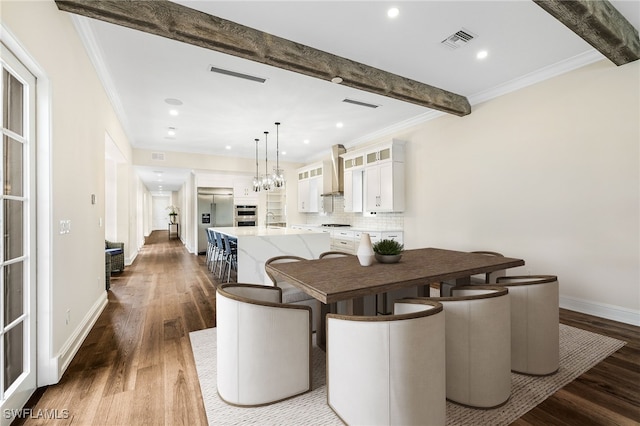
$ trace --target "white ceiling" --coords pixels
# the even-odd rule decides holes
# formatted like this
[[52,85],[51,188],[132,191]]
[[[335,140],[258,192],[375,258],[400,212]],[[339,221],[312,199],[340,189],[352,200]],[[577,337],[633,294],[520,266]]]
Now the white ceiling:
[[[133,147],[156,151],[176,151],[255,158],[255,138],[259,138],[259,158],[264,161],[264,131],[269,131],[269,158],[275,158],[275,121],[281,122],[279,137],[281,160],[305,163],[328,155],[330,146],[339,143],[349,147],[435,115],[433,110],[231,56],[99,21],[77,17],[76,22]],[[269,33],[468,97],[472,105],[554,74],[602,58],[592,47],[530,0],[495,1],[470,1],[176,1],[183,5]],[[138,167],[137,171],[149,189],[177,190],[189,171],[152,167]],[[640,27],[640,1],[610,1],[636,28]],[[452,50],[440,44],[445,38],[463,28],[478,36],[465,46]],[[263,84],[209,72],[210,65],[268,79]],[[374,109],[343,103],[345,97],[381,106]],[[393,20],[387,17],[387,9],[397,6],[401,14]],[[476,52],[485,49],[489,56],[483,60],[476,59]],[[179,99],[183,104],[175,107],[166,103],[165,99]],[[171,108],[178,109],[179,116],[168,115]],[[175,127],[176,136],[168,136],[169,127]],[[163,183],[158,182],[158,171],[163,171]]]

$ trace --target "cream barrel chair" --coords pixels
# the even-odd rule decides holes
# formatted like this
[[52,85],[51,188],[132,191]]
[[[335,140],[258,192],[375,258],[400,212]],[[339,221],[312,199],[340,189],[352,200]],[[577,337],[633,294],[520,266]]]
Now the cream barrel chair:
[[[300,289],[285,281],[278,279],[265,269],[266,276],[270,282],[265,282],[266,285],[271,284],[282,289],[282,299],[283,303],[293,304],[305,306],[309,306],[313,311],[312,331],[316,331],[320,325],[320,320],[321,312],[320,302]],[[273,263],[293,262],[297,261],[308,260],[298,256],[288,255],[283,255],[270,258],[265,261],[265,267]]]
[[382,316],[353,316],[334,314],[327,314],[327,384],[328,404],[345,424],[362,425],[383,425],[414,424],[445,425],[446,401],[444,315],[440,303],[423,299],[405,299],[394,303],[394,315]]
[[496,285],[508,287],[511,303],[511,368],[515,372],[533,375],[549,375],[557,372],[559,365],[559,285],[557,276],[549,275],[539,275],[537,276],[509,276],[499,277]]
[[466,406],[481,408],[492,408],[502,405],[509,399],[511,391],[511,352],[510,301],[507,288],[495,286],[463,286],[452,289],[452,297],[430,298],[443,304],[445,313],[446,329],[446,390],[447,399]]
[[281,303],[282,291],[279,287],[232,283],[221,285],[217,288],[216,303],[217,345],[217,388],[220,398],[231,405],[246,406],[257,406],[271,404],[307,392],[311,390],[311,308],[304,306],[299,306]]

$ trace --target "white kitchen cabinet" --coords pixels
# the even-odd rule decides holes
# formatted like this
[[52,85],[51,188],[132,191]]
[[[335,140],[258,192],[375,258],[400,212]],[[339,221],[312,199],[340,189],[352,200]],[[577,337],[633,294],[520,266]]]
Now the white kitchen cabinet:
[[363,208],[363,169],[361,168],[354,170],[344,170],[344,212],[362,212]]
[[317,163],[298,169],[298,211],[312,213],[323,212],[324,205],[321,198],[324,188],[331,188],[331,175],[330,171],[331,163],[327,161]]
[[404,182],[404,142],[395,140],[390,143],[373,147],[365,154],[364,181],[364,198],[365,212],[399,212],[405,209]]
[[343,161],[344,203],[344,212],[362,212],[363,208],[363,181],[364,153],[362,152],[358,152],[351,154],[342,154]]
[[253,191],[253,177],[242,177],[233,179],[233,189],[234,205],[257,205],[259,200],[258,193]]

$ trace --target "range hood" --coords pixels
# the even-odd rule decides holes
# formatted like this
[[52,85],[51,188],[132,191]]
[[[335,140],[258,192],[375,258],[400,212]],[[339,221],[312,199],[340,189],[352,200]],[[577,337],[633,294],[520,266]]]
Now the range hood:
[[336,144],[331,147],[331,165],[332,183],[331,188],[327,188],[322,195],[324,197],[338,195],[343,195],[344,189],[344,182],[343,161],[340,156],[346,153],[346,150],[344,146],[340,144]]

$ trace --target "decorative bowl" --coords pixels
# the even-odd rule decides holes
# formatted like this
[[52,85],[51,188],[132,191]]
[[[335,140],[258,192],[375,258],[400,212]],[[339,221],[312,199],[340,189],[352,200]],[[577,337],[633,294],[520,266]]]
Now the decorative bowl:
[[384,255],[376,253],[375,256],[376,260],[380,263],[395,263],[399,262],[402,256],[402,254],[392,255]]

